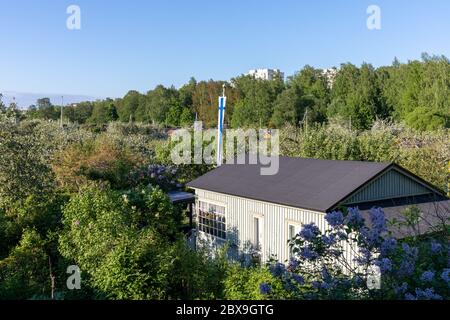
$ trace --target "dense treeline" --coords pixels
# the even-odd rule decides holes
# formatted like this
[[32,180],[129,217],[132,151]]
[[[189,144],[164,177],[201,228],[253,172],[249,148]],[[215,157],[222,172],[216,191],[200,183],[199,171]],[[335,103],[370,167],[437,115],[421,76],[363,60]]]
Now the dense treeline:
[[[233,79],[229,82],[211,80],[198,82],[193,78],[179,89],[160,85],[144,94],[131,90],[123,98],[81,103],[66,107],[64,113],[66,121],[81,123],[102,124],[112,121],[128,122],[133,121],[174,127],[191,125],[196,116],[208,126],[214,126],[216,122],[217,97],[221,94],[223,84],[227,85],[228,106],[225,122],[232,127],[283,127],[286,123],[296,125],[306,121],[310,123],[339,122],[356,129],[368,129],[376,119],[388,119],[397,122],[404,122],[410,127],[421,130],[431,130],[450,127],[450,62],[445,56],[431,56],[424,54],[421,61],[412,61],[401,63],[395,60],[391,66],[377,68],[365,63],[359,67],[349,63],[341,65],[336,75],[331,78],[326,76],[321,69],[306,66],[287,80],[275,79],[270,81],[258,80],[243,75]],[[58,119],[60,115],[60,107],[51,105],[46,98],[37,101],[37,105],[30,108],[28,114],[29,118]]]
[[[204,250],[193,250],[187,245],[186,232],[189,228],[184,206],[172,204],[166,194],[170,190],[185,190],[184,184],[211,169],[206,165],[172,165],[170,157],[170,142],[164,130],[151,125],[111,122],[101,131],[92,131],[89,127],[73,124],[60,128],[59,123],[39,120],[12,121],[14,114],[0,120],[0,254],[0,299],[262,299],[307,299],[332,298],[353,299],[370,298],[366,291],[349,289],[348,285],[331,290],[318,289],[310,284],[321,277],[316,275],[302,279],[280,268],[280,264],[269,266],[255,264],[248,268],[241,265],[245,260],[227,261],[224,250],[214,259]],[[284,155],[339,159],[397,161],[413,172],[442,188],[446,189],[449,155],[447,130],[423,133],[379,121],[369,130],[359,131],[335,124],[300,127],[287,126],[281,130],[280,152]],[[435,273],[434,288],[441,296],[449,297],[447,285],[440,277],[449,278],[450,269],[441,270],[448,260],[447,247],[443,247],[434,255],[425,254],[417,264],[417,276],[407,278],[411,286],[422,287],[419,277],[432,266]],[[69,290],[66,285],[67,267],[76,264],[82,271],[81,290]],[[373,298],[403,298],[405,293],[393,294],[392,285],[404,280],[397,277],[386,286],[390,291],[383,291]],[[295,287],[285,285],[293,279]],[[296,275],[305,276],[303,271]]]

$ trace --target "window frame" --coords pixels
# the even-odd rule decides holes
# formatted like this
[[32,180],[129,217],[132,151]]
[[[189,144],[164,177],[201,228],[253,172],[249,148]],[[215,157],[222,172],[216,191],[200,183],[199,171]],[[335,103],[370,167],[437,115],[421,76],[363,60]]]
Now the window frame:
[[301,230],[303,224],[301,222],[293,220],[287,220],[286,223],[286,244],[287,258],[290,259],[291,259],[292,255],[292,251],[290,246],[289,245],[288,240],[289,242],[292,238],[290,236],[290,227],[294,227],[294,230],[296,234]]
[[[210,200],[206,199],[198,199],[197,204],[197,227],[198,231],[210,237],[216,238],[220,240],[227,240],[227,207],[225,204]],[[223,208],[223,213],[217,211],[213,212],[210,211],[211,206],[219,207]],[[205,204],[209,208],[207,213],[203,208],[201,204]],[[213,217],[207,216],[209,215]]]

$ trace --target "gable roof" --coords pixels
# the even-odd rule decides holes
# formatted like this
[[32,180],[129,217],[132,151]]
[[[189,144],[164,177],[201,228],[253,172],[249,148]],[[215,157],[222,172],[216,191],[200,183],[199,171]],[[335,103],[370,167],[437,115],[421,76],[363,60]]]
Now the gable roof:
[[[225,164],[188,183],[188,187],[205,190],[257,200],[323,212],[329,211],[374,179],[393,167],[405,170],[391,163],[313,159],[307,158],[301,158],[279,157],[279,170],[276,175],[260,175],[261,164]],[[430,189],[430,193],[438,191],[419,178],[414,176],[419,182],[425,185]]]

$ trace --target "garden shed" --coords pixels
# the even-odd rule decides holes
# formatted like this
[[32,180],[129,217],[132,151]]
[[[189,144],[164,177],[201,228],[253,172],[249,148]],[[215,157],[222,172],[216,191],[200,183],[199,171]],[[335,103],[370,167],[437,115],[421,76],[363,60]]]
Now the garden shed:
[[280,157],[278,174],[272,175],[260,175],[260,164],[224,164],[189,183],[188,187],[195,189],[196,199],[195,211],[199,241],[207,241],[212,247],[230,241],[240,253],[249,254],[258,253],[263,261],[274,255],[279,261],[287,261],[290,255],[288,241],[298,233],[302,225],[313,222],[322,230],[326,229],[325,213],[344,207],[358,207],[364,214],[373,207],[382,207],[388,219],[401,217],[401,212],[413,204],[421,213],[422,232],[426,232],[431,225],[449,217],[450,203],[444,192],[398,165],[391,163],[327,160],[300,158]]

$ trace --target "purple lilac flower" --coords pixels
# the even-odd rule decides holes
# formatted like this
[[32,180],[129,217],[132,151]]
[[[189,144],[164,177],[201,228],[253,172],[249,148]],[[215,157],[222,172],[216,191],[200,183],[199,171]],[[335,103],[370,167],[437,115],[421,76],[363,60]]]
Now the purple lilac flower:
[[359,276],[356,276],[352,278],[352,280],[355,286],[359,287],[360,286],[365,284],[364,280]]
[[348,208],[348,213],[345,219],[345,223],[349,225],[356,226],[360,226],[364,224],[364,219],[361,214],[358,208]]
[[360,265],[364,265],[368,264],[371,260],[372,259],[372,255],[371,251],[366,248],[360,248],[359,251],[359,256],[354,260]]
[[374,228],[370,229],[364,226],[360,229],[360,233],[361,235],[364,239],[368,246],[369,245],[371,247],[377,246],[379,243],[380,237],[380,233],[375,229]]
[[410,293],[406,293],[405,296],[405,300],[417,300],[417,299],[414,295]]
[[274,264],[272,264],[269,266],[269,270],[272,274],[273,276],[278,277],[279,277],[286,272],[286,269],[284,264],[278,262]]
[[309,241],[313,240],[320,232],[319,228],[313,223],[311,223],[303,226],[302,230],[300,231],[299,235],[306,240]]
[[422,281],[427,282],[431,282],[433,280],[435,273],[431,271],[426,271],[424,272],[423,272],[420,278]]
[[408,284],[405,282],[403,282],[401,286],[395,288],[395,291],[397,295],[401,295],[405,293],[408,288]]
[[450,283],[450,268],[446,268],[445,270],[444,268],[441,274],[441,278],[448,283]]
[[408,276],[413,274],[415,266],[415,262],[413,260],[409,259],[404,259],[400,264],[399,270],[398,273],[403,276]]
[[431,243],[431,250],[433,254],[437,254],[441,252],[442,248],[442,244],[441,244],[438,242],[434,240]]
[[397,240],[393,238],[386,238],[381,245],[381,249],[380,247],[382,257],[383,256],[386,256],[394,252],[397,246]]
[[334,211],[330,213],[328,213],[326,214],[325,219],[331,227],[337,227],[341,226],[344,222],[344,217],[342,212],[340,211]]
[[326,267],[323,267],[321,271],[322,279],[325,281],[327,281],[331,279],[331,275],[329,271]]
[[402,246],[402,248],[405,254],[410,257],[414,259],[416,259],[418,255],[418,248],[416,247],[410,247],[407,243],[403,243]]
[[392,263],[390,259],[388,258],[383,258],[380,260],[376,261],[376,265],[380,268],[381,273],[386,273],[391,271],[392,269]]
[[318,281],[312,281],[311,283],[313,288],[315,289],[319,289],[321,287],[321,283]]
[[291,258],[289,262],[288,268],[292,270],[295,270],[299,265],[299,261],[297,259]]
[[330,284],[326,282],[322,282],[320,286],[322,290],[323,289],[324,289],[326,290],[330,288],[331,286]]
[[328,236],[327,235],[323,235],[322,238],[323,243],[328,246],[332,246],[332,245],[336,244],[337,240],[336,235],[332,234]]
[[380,208],[372,208],[369,212],[372,224],[372,229],[376,230],[377,232],[381,234],[383,232],[387,230],[385,215],[382,209]]
[[260,284],[260,293],[266,295],[264,294],[269,294],[271,292],[272,288],[265,282]]
[[298,284],[303,285],[305,284],[305,281],[303,277],[297,274],[292,274],[292,277]]
[[317,258],[318,256],[317,252],[313,251],[310,247],[305,247],[300,250],[300,256],[308,260],[313,260]]
[[417,299],[424,300],[442,300],[442,296],[439,296],[441,295],[435,293],[433,288],[428,288],[424,290],[418,288],[415,290]]
[[348,238],[346,233],[343,231],[338,231],[337,233],[336,231],[336,236],[341,240],[347,240],[347,238]]

